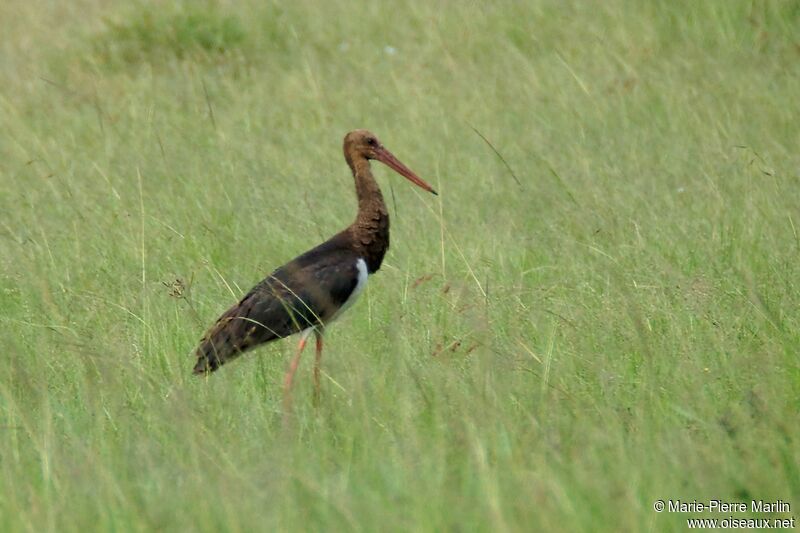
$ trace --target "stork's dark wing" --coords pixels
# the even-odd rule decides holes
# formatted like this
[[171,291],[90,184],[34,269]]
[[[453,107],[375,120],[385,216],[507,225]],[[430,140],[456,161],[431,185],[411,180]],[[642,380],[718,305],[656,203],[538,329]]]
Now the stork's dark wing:
[[335,242],[328,241],[277,270],[257,285],[235,305],[225,312],[203,338],[196,353],[198,359],[194,369],[195,374],[213,371],[223,364],[257,345],[293,334],[310,327],[324,325],[347,300],[358,283],[357,255],[349,249],[337,246]]

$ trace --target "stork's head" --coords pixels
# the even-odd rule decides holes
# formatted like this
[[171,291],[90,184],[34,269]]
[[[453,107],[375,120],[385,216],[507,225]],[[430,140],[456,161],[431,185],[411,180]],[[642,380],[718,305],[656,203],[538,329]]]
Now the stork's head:
[[364,129],[350,131],[345,137],[343,149],[346,158],[351,167],[357,159],[377,160],[385,164],[410,181],[427,191],[437,194],[435,190],[401,162],[390,152],[383,145],[373,133]]

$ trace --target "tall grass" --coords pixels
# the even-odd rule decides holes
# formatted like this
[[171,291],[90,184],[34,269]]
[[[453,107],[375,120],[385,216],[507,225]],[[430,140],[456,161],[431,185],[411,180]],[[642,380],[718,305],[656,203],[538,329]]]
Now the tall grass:
[[[117,5],[91,0],[61,4],[11,0],[0,4],[0,362],[0,530],[106,530],[685,530],[685,515],[652,511],[656,499],[782,499],[800,507],[800,291],[800,121],[800,10],[795,2],[420,2],[227,2]],[[341,155],[341,137],[364,126],[442,193],[438,199],[425,195],[384,169],[377,170],[392,215],[392,249],[359,303],[328,332],[321,407],[313,409],[309,360],[300,367],[292,428],[281,426],[280,381],[294,343],[280,341],[242,358],[206,380],[191,377],[192,350],[206,326],[264,274],[347,225],[356,212],[351,180]]]

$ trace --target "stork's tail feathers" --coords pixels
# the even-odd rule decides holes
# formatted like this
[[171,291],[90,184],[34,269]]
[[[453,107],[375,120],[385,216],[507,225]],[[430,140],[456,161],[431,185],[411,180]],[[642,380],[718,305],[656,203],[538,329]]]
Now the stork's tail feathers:
[[193,374],[206,374],[216,370],[229,359],[238,355],[238,350],[234,350],[232,346],[223,342],[214,342],[214,336],[212,335],[203,339],[196,352],[197,360],[193,370]]
[[[249,349],[266,342],[294,333],[298,330],[292,327],[293,322],[287,319],[282,302],[276,299],[259,284],[254,289],[223,314],[204,336],[196,351],[197,361],[193,369],[194,374],[206,374],[212,372]],[[271,327],[264,326],[269,323]]]
[[203,355],[198,353],[197,361],[193,369],[193,374],[207,374],[216,370],[220,367],[222,363],[219,359],[212,355],[211,356]]
[[252,327],[246,329],[242,326],[247,323],[242,320],[237,320],[235,316],[237,310],[235,306],[224,314],[218,321],[207,333],[201,341],[196,351],[197,361],[193,370],[193,374],[206,374],[214,371],[230,360],[235,358],[253,345],[253,334],[256,328]]

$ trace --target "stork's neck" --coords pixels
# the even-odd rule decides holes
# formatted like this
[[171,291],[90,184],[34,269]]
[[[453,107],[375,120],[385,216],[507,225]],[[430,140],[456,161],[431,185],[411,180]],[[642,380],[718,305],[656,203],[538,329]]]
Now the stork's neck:
[[364,157],[353,160],[348,160],[353,171],[358,202],[358,213],[355,221],[351,227],[354,245],[363,255],[370,273],[378,270],[389,244],[389,217],[387,208],[380,189],[371,172],[369,161]]

